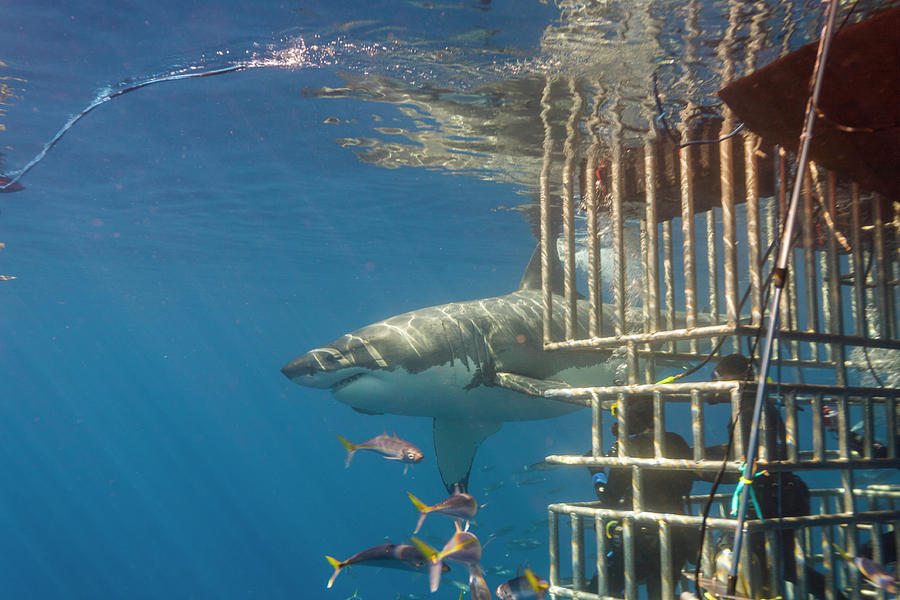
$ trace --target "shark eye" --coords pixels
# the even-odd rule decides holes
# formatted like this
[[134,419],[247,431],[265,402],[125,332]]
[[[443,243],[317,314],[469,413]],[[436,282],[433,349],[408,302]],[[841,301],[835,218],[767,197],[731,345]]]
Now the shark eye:
[[333,355],[331,354],[327,354],[324,358],[324,362],[329,365],[334,364],[337,362],[337,358]]

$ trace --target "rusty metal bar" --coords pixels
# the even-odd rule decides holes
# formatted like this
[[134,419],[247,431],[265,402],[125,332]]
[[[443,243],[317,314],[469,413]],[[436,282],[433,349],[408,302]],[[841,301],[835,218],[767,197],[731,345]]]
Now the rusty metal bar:
[[716,323],[720,322],[719,315],[718,265],[717,238],[717,234],[715,222],[715,207],[705,212],[704,219],[706,228],[707,268],[708,266],[707,278],[709,297],[709,302],[708,307],[710,320]]
[[830,527],[823,527],[821,531],[822,539],[822,561],[826,583],[825,592],[825,600],[834,600],[837,598],[836,589],[836,579],[834,570],[833,547],[832,548],[833,539],[832,532]]
[[703,406],[699,390],[691,390],[691,397],[692,433],[694,460],[700,461],[705,459],[705,427]]
[[[724,288],[727,323],[736,324],[739,318],[739,307],[737,247],[737,238],[733,173],[734,165],[732,139],[720,143],[721,195],[723,230],[724,278]],[[723,122],[722,137],[729,134],[735,128],[735,120],[730,111],[726,109],[726,116]],[[739,351],[739,342],[735,338],[734,343],[734,352]]]
[[798,535],[801,530],[795,530],[794,535],[795,541],[793,550],[795,562],[795,578],[794,597],[798,599],[803,599],[807,598],[806,565],[806,556],[802,544],[799,543]]
[[[814,396],[812,407],[812,435],[814,460],[821,461],[825,459],[825,445],[823,415],[824,406],[822,393]],[[789,453],[789,460],[796,460],[796,453],[793,458]]]
[[[816,265],[814,248],[812,202],[812,178],[809,165],[804,171],[804,190],[803,194],[801,227],[803,243],[805,290],[804,294],[806,302],[805,313],[805,328],[809,331],[822,332],[819,322],[819,313],[818,300],[820,291],[817,280]],[[815,359],[822,360],[821,345],[815,343],[813,347]]]
[[653,145],[656,138],[655,129],[651,129],[653,132],[644,145],[645,185],[646,262],[647,296],[646,312],[648,316],[649,329],[652,333],[660,329],[659,282],[659,248],[657,218],[657,199],[656,194],[657,176],[656,159]]
[[662,458],[667,455],[665,439],[665,405],[661,393],[653,392],[653,432],[654,438],[653,442],[655,458]]
[[596,560],[598,584],[597,592],[600,597],[608,595],[608,568],[606,559],[607,555],[606,523],[600,518],[594,518],[596,543],[597,547],[597,556]]
[[585,581],[584,562],[585,558],[584,545],[584,533],[583,516],[578,514],[571,514],[571,529],[572,533],[571,542],[572,562],[573,584],[573,589],[580,591],[585,590]]
[[612,155],[610,172],[611,200],[611,217],[613,237],[613,277],[614,321],[614,331],[617,336],[623,335],[626,327],[625,265],[623,196],[622,191],[622,155],[621,124],[617,119],[612,142]]
[[[785,443],[787,452],[786,457],[788,461],[794,462],[798,461],[798,435],[797,408],[796,395],[788,393],[784,395],[785,403]],[[824,460],[824,448],[820,448],[821,454],[814,452],[817,460]],[[817,448],[815,441],[815,427],[813,428],[814,448]],[[818,412],[821,420],[821,408]]]
[[886,260],[883,217],[881,208],[882,198],[877,192],[872,198],[872,205],[873,249],[876,264],[875,275],[875,294],[877,298],[875,304],[877,308],[879,332],[879,338],[891,338],[894,332],[893,321],[895,307],[891,306],[887,287],[888,275]]
[[[693,166],[690,158],[693,154],[693,147],[687,146],[680,151],[681,201],[682,235],[683,239],[683,269],[686,329],[690,329],[696,326],[697,320],[697,306],[696,257],[694,215],[694,202],[692,185],[693,173]],[[682,129],[682,144],[689,141],[688,130],[685,125]],[[689,347],[691,352],[697,352],[698,348],[695,340],[691,340]],[[673,311],[675,306],[669,306],[668,310]]]
[[677,574],[673,573],[671,555],[671,548],[672,544],[670,526],[668,522],[664,521],[659,521],[658,528],[661,566],[660,564],[660,598],[674,598],[674,584]]
[[[836,525],[846,526],[861,523],[892,522],[900,518],[900,510],[879,510],[878,511],[830,513],[823,515],[811,515],[792,517],[782,517],[778,519],[752,520],[746,521],[746,530],[750,532],[762,532],[781,529],[794,529],[813,526]],[[647,511],[638,513],[632,511],[597,508],[597,502],[576,502],[550,504],[548,510],[561,514],[578,514],[585,517],[616,520],[623,519],[642,523],[655,524],[662,520],[672,525],[691,527],[700,525],[703,520],[701,516],[651,512]],[[711,517],[705,521],[709,529],[727,531],[734,527],[735,519]]]
[[[540,219],[542,278],[543,328],[543,340],[545,344],[552,342],[552,328],[553,322],[552,309],[551,245],[555,240],[555,232],[551,232],[550,203],[550,176],[553,148],[553,138],[549,115],[551,109],[550,98],[555,77],[547,76],[540,103],[541,107],[540,117],[544,129],[542,166],[540,176]],[[552,248],[555,254],[556,249]]]
[[[840,284],[840,265],[837,247],[837,239],[832,235],[827,238],[826,248],[823,257],[825,278],[827,282],[827,287],[830,291],[828,295],[828,303],[830,308],[828,333],[842,336],[845,332],[843,319],[842,296],[842,288]],[[837,384],[842,386],[847,384],[847,371],[845,361],[845,349],[843,344],[837,343],[828,346],[830,350],[829,357],[835,366]],[[825,203],[831,215],[836,215],[836,201],[835,197],[836,181],[836,176],[833,172],[829,172],[827,185],[828,195]]]
[[622,536],[624,551],[624,571],[625,593],[625,600],[638,600],[637,589],[637,584],[634,576],[635,570],[635,565],[634,554],[635,550],[634,537],[634,524],[632,518],[624,518],[622,522],[623,531]]
[[549,581],[552,586],[559,586],[560,582],[560,578],[559,533],[558,514],[551,505],[548,509],[548,550],[550,559],[549,572]]
[[888,397],[886,404],[886,428],[887,432],[886,436],[887,454],[888,458],[897,458],[896,434],[897,428],[896,399],[892,397]]
[[860,214],[860,198],[858,185],[854,183],[851,188],[851,232],[853,284],[854,291],[852,308],[857,336],[869,337],[869,332],[865,322],[865,315],[866,299],[864,266],[860,230],[861,225]]
[[[636,334],[549,343],[544,346],[544,350],[571,350],[587,348],[614,348],[629,343],[648,343],[674,340],[697,339],[716,337],[724,335],[755,336],[759,334],[759,327],[740,326],[734,327],[726,324],[696,327],[692,329],[672,329],[656,333]],[[830,343],[842,343],[847,346],[862,346],[873,348],[900,349],[900,340],[861,337],[856,335],[834,335],[823,333],[797,331],[781,328],[777,334],[781,339],[807,342]]]
[[[672,232],[672,222],[670,220],[663,222],[663,265],[665,288],[665,326],[667,330],[671,330],[675,329],[675,294],[674,271],[673,245]],[[676,342],[672,340],[667,348],[671,352],[675,352],[677,348]]]
[[589,312],[589,336],[594,337],[601,335],[602,327],[601,319],[602,311],[602,295],[600,265],[600,250],[598,246],[598,202],[595,173],[597,163],[596,158],[597,147],[596,143],[588,155],[585,174],[586,186],[586,194],[585,201],[587,216],[588,278]]
[[759,176],[756,149],[761,140],[753,134],[747,134],[744,139],[745,172],[746,184],[746,201],[749,279],[751,288],[750,303],[751,325],[762,325],[762,300],[761,251],[759,243],[761,232],[759,214],[760,210],[759,199]]
[[569,78],[569,89],[572,99],[572,107],[566,126],[566,137],[564,145],[564,163],[562,175],[563,201],[562,211],[563,215],[564,263],[565,331],[566,340],[576,338],[577,320],[575,250],[574,203],[573,190],[573,176],[576,166],[576,149],[578,142],[578,129],[577,124],[582,112],[584,102],[578,89],[574,78]]
[[863,447],[863,458],[870,459],[874,458],[873,448],[874,436],[873,430],[874,426],[873,413],[871,397],[865,397],[863,404],[863,438],[864,442]]

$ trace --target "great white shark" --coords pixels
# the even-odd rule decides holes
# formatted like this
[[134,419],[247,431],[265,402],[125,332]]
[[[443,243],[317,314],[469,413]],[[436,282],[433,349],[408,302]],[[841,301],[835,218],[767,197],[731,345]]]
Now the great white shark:
[[[512,374],[538,386],[583,385],[612,385],[617,365],[608,354],[595,351],[543,351],[541,273],[539,250],[535,250],[517,290],[502,296],[445,304],[416,310],[373,323],[295,358],[280,369],[290,380],[302,386],[331,390],[335,399],[364,414],[392,414],[433,418],[434,449],[441,476],[449,491],[466,491],[473,459],[480,443],[501,428],[503,422],[552,418],[578,410],[579,406],[509,389],[498,385],[498,374]],[[563,338],[564,316],[561,269],[555,253],[551,253],[553,262],[553,339]],[[588,337],[589,304],[578,299],[577,337]],[[605,314],[604,322],[611,323],[611,314]]]

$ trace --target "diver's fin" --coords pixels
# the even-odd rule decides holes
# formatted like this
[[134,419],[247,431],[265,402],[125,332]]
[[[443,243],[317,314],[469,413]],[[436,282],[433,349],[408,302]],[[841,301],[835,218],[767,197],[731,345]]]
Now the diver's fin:
[[439,419],[435,418],[433,427],[435,455],[442,479],[449,493],[464,492],[468,489],[468,479],[474,457],[481,442],[501,428],[503,422],[485,422],[456,419]]

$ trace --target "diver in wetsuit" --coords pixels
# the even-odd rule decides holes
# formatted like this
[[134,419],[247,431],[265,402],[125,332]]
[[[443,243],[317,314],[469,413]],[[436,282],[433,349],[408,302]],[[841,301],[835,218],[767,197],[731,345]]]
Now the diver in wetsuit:
[[[685,514],[685,502],[691,491],[695,476],[693,472],[680,470],[646,469],[642,477],[642,509],[649,512]],[[633,530],[635,536],[634,577],[638,585],[646,584],[648,598],[660,598],[660,560],[658,527],[654,524],[636,521]],[[604,469],[591,468],[595,491],[602,507],[617,510],[633,510],[632,469],[625,467],[611,467],[607,473]],[[628,399],[628,440],[629,456],[641,458],[654,457],[653,402],[645,398]],[[679,573],[687,560],[696,555],[696,535],[693,529],[672,525],[670,552],[672,573]],[[607,557],[607,595],[622,597],[624,586],[624,562],[623,549],[614,541],[612,550]],[[690,459],[693,455],[691,448],[680,435],[672,432],[664,432],[665,459]],[[606,456],[618,456],[618,441],[607,451]],[[596,574],[589,589],[598,590]],[[617,436],[618,422],[613,427],[613,434]]]
[[[783,517],[807,516],[811,512],[809,491],[804,481],[792,472],[764,473],[754,477],[752,488],[763,514],[757,516],[765,519]],[[755,380],[755,374],[752,362],[741,354],[732,354],[721,359],[712,375],[712,380]],[[786,460],[785,425],[776,407],[768,399],[763,411],[763,417],[767,430],[775,432],[775,443],[769,454],[772,460]],[[781,566],[779,575],[786,581],[796,583],[796,562],[794,554],[795,533],[794,529],[780,529],[780,552],[775,562]],[[804,568],[808,593],[818,599],[825,600],[825,576],[808,565]],[[742,424],[742,439],[746,442],[749,438],[754,406],[754,398],[745,396],[741,402]],[[765,534],[755,533],[749,536],[750,551],[759,558],[760,564],[770,564],[765,547]],[[706,455],[708,459],[719,460],[724,459],[727,444],[707,448]],[[738,478],[733,475],[722,480],[726,483],[736,483]],[[843,600],[844,596],[838,590],[837,599]]]

